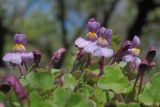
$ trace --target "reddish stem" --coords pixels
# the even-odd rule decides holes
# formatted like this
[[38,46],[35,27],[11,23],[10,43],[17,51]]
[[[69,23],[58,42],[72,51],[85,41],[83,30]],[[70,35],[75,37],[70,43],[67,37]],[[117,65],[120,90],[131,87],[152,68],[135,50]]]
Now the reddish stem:
[[19,65],[18,64],[18,68],[20,72],[21,76],[23,76],[23,73]]
[[144,75],[143,74],[140,78],[140,84],[138,92],[138,96],[140,94],[142,86],[143,80]]
[[100,75],[104,74],[103,67],[104,69],[104,56],[100,58],[99,63]]

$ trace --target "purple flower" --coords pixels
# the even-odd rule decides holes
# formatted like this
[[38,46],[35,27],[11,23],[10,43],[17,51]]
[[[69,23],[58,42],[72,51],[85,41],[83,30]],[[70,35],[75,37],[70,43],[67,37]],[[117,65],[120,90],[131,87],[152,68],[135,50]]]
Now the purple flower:
[[27,98],[28,95],[26,91],[19,81],[16,77],[11,75],[8,75],[4,77],[2,81],[2,84],[0,86],[0,91],[1,91],[5,93],[6,93],[11,89],[9,88],[13,87],[13,89],[18,97],[19,97],[21,102],[26,98]]
[[87,35],[86,33],[86,38],[82,38],[80,37],[76,39],[75,44],[78,48],[82,48],[83,49],[88,53],[93,53],[93,50],[90,48],[85,47],[87,46],[92,47],[93,46],[94,47],[96,43],[95,41],[98,39],[97,32],[98,31],[100,27],[100,23],[98,22],[93,18],[92,18],[90,19],[89,20],[89,21],[87,25],[88,31]]
[[127,56],[126,54],[122,59],[123,61],[130,62],[130,63],[132,66],[132,68],[137,68],[138,70],[139,65],[141,62],[141,61],[138,57],[140,53],[140,49],[138,47],[140,44],[140,39],[136,36],[135,35],[132,41],[132,43],[129,48],[127,52]]
[[28,62],[32,59],[34,58],[33,53],[31,52],[28,53],[24,52],[22,53],[6,53],[3,58],[3,61],[8,62],[14,65],[21,65],[22,63],[22,61],[27,62]]
[[96,43],[96,47],[89,47],[92,48],[94,50],[93,54],[94,56],[98,56],[103,57],[101,56],[107,57],[111,57],[113,55],[113,51],[110,47],[110,43],[112,32],[112,30],[111,29],[107,29],[103,27],[101,27],[101,28],[98,32],[98,39]]
[[11,53],[6,53],[3,58],[3,61],[8,62],[14,65],[21,65],[23,61],[25,62],[29,62],[32,58],[33,60],[33,53],[31,52],[27,53],[29,52],[26,52],[26,42],[27,44],[26,36],[23,34],[15,34],[14,39],[15,45],[13,47],[13,52]]

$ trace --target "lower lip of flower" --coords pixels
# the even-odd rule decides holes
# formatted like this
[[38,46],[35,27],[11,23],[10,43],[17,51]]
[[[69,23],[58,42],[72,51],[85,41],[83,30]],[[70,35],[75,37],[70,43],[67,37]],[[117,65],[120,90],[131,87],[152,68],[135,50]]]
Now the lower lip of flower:
[[22,44],[15,44],[13,48],[14,51],[18,52],[22,52],[26,50],[25,46]]
[[97,34],[93,32],[88,32],[87,34],[87,38],[90,40],[96,40],[97,38]]

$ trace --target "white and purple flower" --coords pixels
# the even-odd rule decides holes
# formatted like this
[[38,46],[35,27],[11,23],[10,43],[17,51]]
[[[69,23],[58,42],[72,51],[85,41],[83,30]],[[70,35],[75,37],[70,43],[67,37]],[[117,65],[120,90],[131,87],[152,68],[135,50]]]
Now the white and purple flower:
[[13,52],[9,53],[6,53],[3,58],[3,61],[8,62],[14,65],[21,65],[23,61],[24,62],[29,62],[34,57],[32,52],[26,52],[26,46],[27,42],[25,34],[15,34],[14,37],[14,42],[15,44],[13,48]]
[[93,53],[94,49],[93,51],[93,48],[86,48],[88,47],[92,46],[90,47],[96,47],[96,45],[95,45],[98,38],[97,32],[100,28],[100,23],[98,22],[93,18],[92,18],[90,19],[89,20],[87,25],[88,33],[86,34],[86,38],[84,38],[80,37],[76,39],[75,44],[78,48],[83,49],[88,53]]
[[138,48],[140,44],[140,39],[136,36],[135,35],[132,41],[132,43],[130,47],[127,52],[127,56],[126,54],[122,59],[123,61],[130,62],[132,68],[134,69],[134,68],[138,69],[139,65],[141,62],[141,61],[138,57],[140,53],[140,49]]
[[91,48],[95,48],[92,50],[94,50],[93,54],[94,56],[105,57],[111,57],[113,55],[113,51],[110,47],[110,43],[112,34],[112,29],[107,29],[103,27],[101,27],[101,28],[98,32],[98,39],[96,43],[96,47],[89,47]]

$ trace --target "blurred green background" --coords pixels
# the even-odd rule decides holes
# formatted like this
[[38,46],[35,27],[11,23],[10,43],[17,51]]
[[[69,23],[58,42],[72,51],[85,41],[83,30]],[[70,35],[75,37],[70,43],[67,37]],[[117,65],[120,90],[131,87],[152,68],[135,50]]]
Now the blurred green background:
[[29,52],[36,48],[40,50],[43,55],[42,57],[43,63],[40,65],[44,67],[51,57],[53,52],[58,48],[63,47],[67,49],[67,54],[63,61],[63,66],[67,68],[71,67],[74,57],[73,57],[77,50],[74,46],[74,40],[79,36],[85,36],[86,30],[86,23],[89,18],[93,17],[100,21],[103,26],[113,29],[113,36],[118,35],[121,40],[132,39],[134,35],[138,35],[141,39],[141,53],[140,57],[143,59],[148,49],[153,46],[157,48],[157,54],[155,59],[157,64],[155,69],[158,71],[160,63],[160,8],[160,0],[0,0],[0,58],[1,56],[0,65],[0,73],[12,72],[11,68],[9,64],[3,63],[2,58],[5,53],[11,51],[13,46],[12,39],[15,33],[24,33],[27,35],[28,43],[27,48]]

